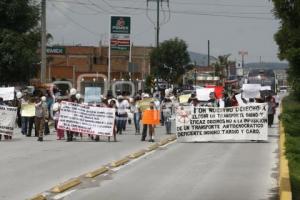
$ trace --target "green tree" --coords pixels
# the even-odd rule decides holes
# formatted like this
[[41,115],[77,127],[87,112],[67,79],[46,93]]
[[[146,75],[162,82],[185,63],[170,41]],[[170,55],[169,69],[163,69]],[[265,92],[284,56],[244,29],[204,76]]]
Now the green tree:
[[38,63],[39,59],[37,54],[38,44],[40,37],[38,26],[39,18],[39,8],[35,0],[0,0],[0,5],[0,77],[1,83],[26,82],[35,75],[36,71],[34,64]]
[[229,73],[228,68],[230,64],[229,57],[232,55],[230,54],[225,54],[227,55],[222,55],[218,56],[218,59],[216,63],[215,64],[215,75],[220,77],[220,79],[222,79],[227,78]]
[[182,39],[175,38],[162,42],[158,48],[153,49],[150,55],[151,65],[151,73],[153,76],[161,78],[165,80],[170,80],[170,83],[180,83],[182,75],[188,70],[186,66],[190,63],[190,58],[187,49],[187,45]]
[[300,0],[293,0],[289,1],[285,0],[272,0],[274,4],[274,13],[277,19],[280,19],[280,23],[281,25],[278,32],[274,36],[277,43],[279,47],[279,58],[282,60],[286,59],[289,63],[290,66],[288,72],[289,77],[289,81],[294,90],[296,95],[300,98]]

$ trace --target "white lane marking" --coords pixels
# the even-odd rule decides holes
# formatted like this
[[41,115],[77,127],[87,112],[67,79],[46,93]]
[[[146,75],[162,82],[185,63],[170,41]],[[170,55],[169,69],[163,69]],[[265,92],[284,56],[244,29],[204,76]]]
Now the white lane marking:
[[69,190],[71,191],[67,191],[63,193],[57,195],[52,198],[52,199],[57,200],[65,197],[78,190]]

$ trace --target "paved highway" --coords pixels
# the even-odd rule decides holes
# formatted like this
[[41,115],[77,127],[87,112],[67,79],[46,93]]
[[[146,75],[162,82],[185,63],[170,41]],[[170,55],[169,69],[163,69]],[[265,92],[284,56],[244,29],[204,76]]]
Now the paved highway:
[[[133,134],[133,126],[130,126],[124,136],[117,135],[118,142],[112,142],[108,143],[106,138],[99,142],[95,142],[85,137],[74,142],[57,141],[55,135],[46,136],[44,142],[38,142],[36,137],[25,137],[21,135],[19,129],[15,130],[15,135],[13,141],[0,141],[0,150],[1,154],[0,159],[0,200],[22,200],[33,196],[38,193],[45,191],[56,185],[69,179],[83,174],[91,170],[93,170],[136,151],[149,146],[150,142],[140,142],[141,136]],[[157,139],[165,136],[164,127],[157,128]]]
[[277,127],[269,129],[269,139],[268,143],[245,142],[191,143],[177,143],[171,144],[164,148],[161,148],[154,153],[144,157],[133,163],[125,166],[113,173],[109,173],[100,178],[93,180],[96,182],[89,187],[83,187],[72,191],[72,193],[65,197],[66,200],[81,200],[85,199],[94,200],[104,199],[119,200],[123,199],[164,200],[184,199],[187,200],[258,200],[277,199],[278,153],[278,136]]
[[[274,120],[276,125],[269,129],[269,141],[264,143],[248,142],[232,142],[172,143],[131,162],[126,165],[90,180],[62,194],[52,195],[51,199],[75,200],[84,199],[92,200],[107,199],[115,200],[128,199],[162,199],[179,200],[183,199],[192,200],[196,199],[213,200],[264,200],[277,198],[278,154],[278,121]],[[55,135],[47,136],[45,142],[37,142],[35,137],[26,138],[17,133],[13,141],[0,141],[0,156],[0,200],[15,200],[25,199],[44,191],[59,183],[93,170],[131,153],[149,146],[150,142],[141,142],[139,136],[133,134],[133,127],[131,126],[126,134],[118,137],[119,142],[96,142],[85,139],[72,142],[56,141]],[[157,139],[165,136],[164,127],[158,127],[157,132]]]

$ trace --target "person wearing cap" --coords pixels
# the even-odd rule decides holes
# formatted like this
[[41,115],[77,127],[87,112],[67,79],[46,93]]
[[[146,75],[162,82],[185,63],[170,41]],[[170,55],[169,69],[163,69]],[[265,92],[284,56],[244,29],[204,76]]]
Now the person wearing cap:
[[49,115],[47,105],[45,102],[41,101],[41,98],[37,97],[36,96],[35,107],[35,125],[36,133],[38,136],[38,141],[43,141],[43,137],[44,131],[45,121],[47,121],[49,117]]

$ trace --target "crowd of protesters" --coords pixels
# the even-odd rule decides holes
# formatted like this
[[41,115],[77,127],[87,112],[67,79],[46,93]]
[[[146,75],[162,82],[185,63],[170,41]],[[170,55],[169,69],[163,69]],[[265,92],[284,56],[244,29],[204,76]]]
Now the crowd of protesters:
[[[166,134],[170,134],[176,108],[180,105],[179,96],[181,95],[170,90],[163,94],[138,93],[131,97],[125,92],[119,92],[115,98],[110,95],[106,97],[101,96],[100,103],[95,103],[91,106],[115,108],[115,121],[113,131],[113,139],[117,142],[117,134],[122,135],[126,130],[127,124],[133,122],[136,135],[141,135],[141,141],[155,142],[155,129],[158,124],[142,124],[143,112],[148,109],[153,110],[158,110],[160,113],[160,122],[162,126],[165,126]],[[28,137],[35,136],[38,141],[43,141],[44,135],[50,134],[49,121],[54,122],[54,130],[57,136],[57,140],[65,140],[68,142],[72,141],[79,137],[84,137],[81,133],[59,129],[57,125],[60,117],[60,104],[62,100],[81,104],[85,104],[80,95],[71,92],[68,99],[61,98],[58,91],[53,94],[48,90],[44,92],[40,91],[32,94],[25,92],[18,92],[14,101],[4,102],[0,96],[0,106],[4,105],[18,107],[17,118],[17,124],[24,136]],[[224,92],[221,98],[217,98],[215,92],[210,92],[208,101],[198,101],[196,93],[192,93],[185,105],[216,107],[228,107],[239,106],[236,96],[238,93],[229,94]],[[268,105],[268,124],[270,128],[273,123],[274,117],[278,104],[273,96],[269,95],[264,98],[248,99],[248,101],[242,99],[245,104],[258,103],[266,102]],[[23,116],[21,109],[23,106],[29,104],[34,105],[35,109],[35,114],[31,116]],[[101,136],[88,135],[92,140],[99,141]],[[9,140],[12,136],[4,136],[4,139]],[[34,126],[34,135],[31,134]],[[110,136],[107,141],[110,141]],[[0,140],[2,139],[0,133]]]

